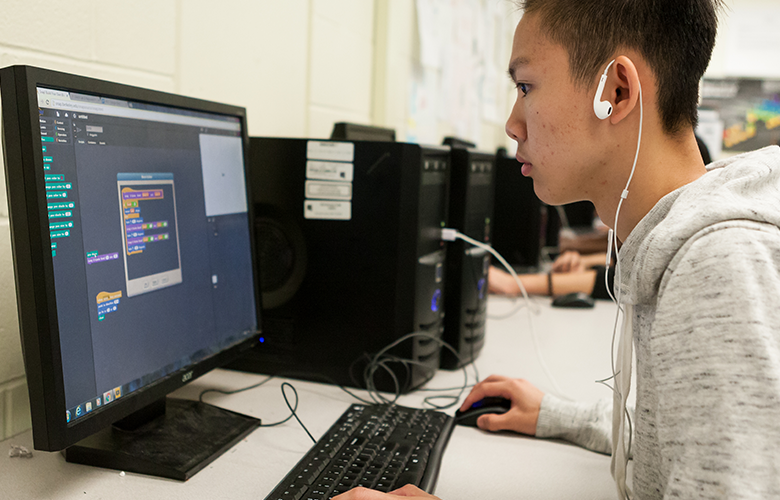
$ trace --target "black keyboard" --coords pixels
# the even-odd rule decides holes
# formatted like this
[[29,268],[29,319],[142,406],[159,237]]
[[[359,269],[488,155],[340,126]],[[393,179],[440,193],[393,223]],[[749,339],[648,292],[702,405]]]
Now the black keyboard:
[[361,486],[387,492],[411,483],[429,493],[433,493],[442,456],[453,427],[453,418],[439,411],[414,409],[390,404],[368,405],[353,404],[333,425],[266,498],[266,500],[320,500],[332,498],[354,487]]

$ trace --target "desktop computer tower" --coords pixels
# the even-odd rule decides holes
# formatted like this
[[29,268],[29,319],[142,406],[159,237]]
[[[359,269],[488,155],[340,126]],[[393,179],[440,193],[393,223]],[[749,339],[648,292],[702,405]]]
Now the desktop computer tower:
[[[492,246],[500,254],[517,270],[528,271],[538,268],[543,238],[542,203],[534,192],[532,179],[522,175],[521,166],[514,157],[498,154],[496,158],[494,216],[492,220]],[[503,267],[499,262],[494,261],[495,266]]]
[[[440,230],[447,222],[449,170],[449,148],[390,142],[348,142],[257,137],[250,140],[250,170],[263,304],[263,340],[230,368],[320,381],[364,388],[371,358],[395,342],[370,380],[378,390],[408,392],[428,380],[439,366],[440,339],[443,331],[445,245],[440,238]],[[403,340],[399,339],[411,333],[426,334]]]
[[[459,240],[448,243],[446,275],[446,306],[444,340],[457,351],[458,357],[448,349],[443,349],[441,355],[441,367],[449,369],[458,368],[476,359],[484,345],[487,302],[487,275],[491,260],[489,251]],[[452,147],[451,156],[449,226],[478,241],[490,244],[493,213],[495,169],[495,155],[471,149]]]

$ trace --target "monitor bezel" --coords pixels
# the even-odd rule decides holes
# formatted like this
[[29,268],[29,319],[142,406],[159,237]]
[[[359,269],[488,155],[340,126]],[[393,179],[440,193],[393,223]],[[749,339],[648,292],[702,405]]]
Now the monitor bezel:
[[[59,451],[156,401],[202,375],[229,362],[257,343],[261,335],[261,298],[255,248],[254,219],[248,162],[249,143],[245,108],[30,66],[12,66],[0,70],[2,101],[3,148],[20,332],[29,395],[34,447],[39,450]],[[256,333],[237,344],[170,374],[96,411],[69,423],[65,419],[66,407],[52,258],[46,207],[40,128],[37,122],[38,110],[37,87],[80,92],[126,100],[238,117],[241,125],[250,244],[256,315]]]

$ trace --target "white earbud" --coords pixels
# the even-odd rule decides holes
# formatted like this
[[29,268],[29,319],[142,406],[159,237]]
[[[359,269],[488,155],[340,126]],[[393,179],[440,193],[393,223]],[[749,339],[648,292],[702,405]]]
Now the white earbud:
[[601,76],[597,90],[594,96],[593,106],[594,112],[599,119],[603,120],[610,116],[613,109],[611,104],[608,100],[602,101],[600,99],[604,90],[607,77],[607,73],[614,61],[613,59],[608,65]]

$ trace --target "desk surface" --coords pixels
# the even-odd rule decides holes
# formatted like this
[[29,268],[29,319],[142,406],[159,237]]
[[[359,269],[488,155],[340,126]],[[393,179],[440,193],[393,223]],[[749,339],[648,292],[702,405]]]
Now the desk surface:
[[[258,429],[186,483],[66,463],[60,453],[35,452],[31,459],[9,458],[6,453],[12,443],[32,448],[32,435],[29,431],[0,443],[0,497],[12,499],[217,499],[263,499],[313,444],[294,419],[282,426]],[[526,378],[547,392],[590,402],[610,395],[608,389],[593,381],[609,376],[609,352],[615,308],[611,303],[599,301],[595,310],[565,310],[549,308],[549,300],[534,299],[540,310],[533,318],[535,336],[531,333],[525,309],[505,319],[496,319],[515,307],[510,299],[490,297],[486,344],[476,364],[481,378],[493,373]],[[446,500],[471,498],[608,499],[616,497],[607,457],[562,442],[536,439],[509,433],[492,434],[476,429],[456,426],[443,459],[436,494]],[[317,439],[354,400],[335,386],[292,380],[300,398],[298,415]],[[229,396],[210,394],[206,399],[211,403],[272,422],[285,418],[289,412],[280,392],[281,378],[248,392]],[[263,376],[217,369],[176,392],[174,396],[194,399],[205,388],[237,389],[263,380]],[[425,386],[432,389],[463,385],[464,374],[460,371],[441,371]],[[400,404],[419,407],[430,392],[419,392],[401,397]],[[469,367],[469,384],[474,382],[474,371]]]

